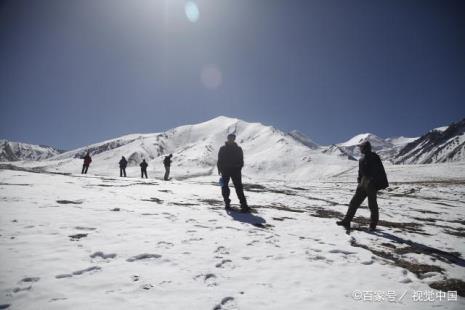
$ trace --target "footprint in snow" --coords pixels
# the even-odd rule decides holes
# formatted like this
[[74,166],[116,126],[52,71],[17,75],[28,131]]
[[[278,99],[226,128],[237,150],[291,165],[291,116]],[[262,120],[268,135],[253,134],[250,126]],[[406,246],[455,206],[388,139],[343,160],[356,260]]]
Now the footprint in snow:
[[88,234],[79,233],[77,234],[67,236],[70,238],[70,241],[78,241],[82,238],[88,237],[87,236]]
[[225,255],[230,254],[230,253],[224,246],[220,246],[213,252],[218,254]]
[[202,279],[203,281],[208,287],[217,286],[216,279],[217,278],[215,274],[211,273],[207,273],[209,274],[201,274],[194,277],[194,279],[199,280],[197,279]]
[[334,250],[330,250],[329,253],[333,253],[334,254],[340,253],[344,255],[347,255],[356,254],[356,252],[353,252],[344,250],[336,249],[332,249]]
[[145,253],[141,254],[131,257],[127,259],[127,262],[133,262],[141,260],[149,260],[161,258],[161,255],[157,254],[154,254]]
[[74,229],[78,230],[89,231],[93,231],[97,229],[92,227],[77,226],[75,227],[74,228]]
[[74,201],[70,200],[57,200],[56,202],[59,204],[82,204],[83,202],[82,200],[78,200]]
[[212,309],[215,310],[229,310],[238,309],[238,307],[233,297],[224,297],[219,304],[218,304]]
[[98,266],[92,266],[85,269],[80,270],[72,272],[71,274],[62,274],[55,276],[56,279],[69,278],[73,277],[74,276],[81,275],[86,273],[90,273],[98,271],[100,271],[102,268]]
[[174,244],[170,242],[163,241],[159,241],[157,244],[157,245],[166,249],[168,249],[174,246]]
[[116,253],[110,253],[106,254],[101,251],[97,251],[90,255],[91,258],[100,258],[104,260],[111,259],[115,258],[117,256]]
[[228,259],[223,259],[221,262],[215,265],[216,268],[224,268],[228,266],[232,263],[232,261]]
[[20,282],[27,282],[31,283],[33,282],[37,282],[41,279],[38,277],[27,277],[23,278]]

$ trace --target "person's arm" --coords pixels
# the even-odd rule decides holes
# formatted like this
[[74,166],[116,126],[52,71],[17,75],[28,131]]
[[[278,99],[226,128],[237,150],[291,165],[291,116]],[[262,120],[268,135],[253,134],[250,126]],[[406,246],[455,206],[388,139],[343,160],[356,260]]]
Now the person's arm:
[[218,159],[217,164],[218,174],[221,175],[222,175],[223,156],[223,150],[221,147],[218,153]]
[[241,167],[241,170],[244,165],[243,151],[242,148],[239,147],[239,154],[240,158],[239,156],[240,162],[240,169]]

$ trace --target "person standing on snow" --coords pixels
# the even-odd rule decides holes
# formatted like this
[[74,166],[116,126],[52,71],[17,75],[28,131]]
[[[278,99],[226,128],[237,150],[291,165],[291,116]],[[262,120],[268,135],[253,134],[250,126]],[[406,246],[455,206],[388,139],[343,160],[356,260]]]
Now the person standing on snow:
[[91,157],[89,152],[87,152],[87,154],[83,157],[84,161],[82,170],[81,174],[87,174],[88,169],[90,164],[92,161]]
[[220,149],[218,155],[218,160],[217,165],[219,174],[222,176],[222,194],[225,204],[225,209],[230,211],[230,191],[228,183],[231,178],[238,198],[239,199],[242,211],[246,212],[250,211],[243,190],[241,171],[244,164],[242,148],[235,143],[236,138],[235,134],[228,134],[226,143]]
[[165,156],[163,163],[165,168],[165,172],[164,179],[165,181],[169,180],[170,169],[171,163],[172,162],[171,159],[173,155],[171,154],[167,156]]
[[360,150],[363,155],[359,160],[358,185],[355,193],[350,202],[348,210],[344,218],[336,223],[350,230],[350,224],[358,208],[367,196],[368,198],[368,204],[371,214],[370,230],[375,231],[379,218],[379,213],[377,201],[377,191],[388,187],[389,186],[386,174],[383,165],[379,156],[371,150],[371,145],[369,141],[367,141],[359,145]]
[[141,178],[144,178],[144,174],[146,179],[147,177],[148,179],[147,173],[147,169],[148,165],[146,161],[145,160],[144,158],[141,164],[140,163],[141,171]]
[[123,155],[120,161],[119,160],[120,173],[120,177],[126,177],[126,173],[127,161]]

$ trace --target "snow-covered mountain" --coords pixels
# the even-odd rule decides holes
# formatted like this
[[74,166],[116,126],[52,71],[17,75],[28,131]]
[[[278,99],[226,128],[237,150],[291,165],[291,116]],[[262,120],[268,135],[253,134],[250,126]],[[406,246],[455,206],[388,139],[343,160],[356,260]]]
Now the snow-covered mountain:
[[355,136],[345,142],[341,143],[337,145],[339,147],[343,150],[348,154],[355,158],[359,158],[361,156],[358,145],[359,145],[363,142],[368,141],[371,143],[373,151],[377,152],[379,154],[384,158],[390,156],[391,151],[394,145],[387,141],[373,134],[369,133],[364,133]]
[[359,134],[344,142],[325,147],[323,151],[328,154],[337,154],[342,157],[348,158],[353,160],[362,157],[358,146],[363,142],[368,141],[371,143],[373,151],[379,154],[383,160],[392,162],[393,159],[402,147],[403,148],[406,144],[417,139],[418,138],[412,138],[400,137],[384,139],[376,135],[369,133],[362,133],[364,134]]
[[0,139],[0,161],[18,161],[22,160],[27,161],[33,161],[46,159],[57,155],[61,153],[62,151],[56,149],[48,146],[38,145],[16,142]]
[[464,120],[455,124],[434,129],[420,138],[397,137],[384,139],[370,133],[359,134],[342,143],[322,147],[299,131],[283,132],[275,128],[258,123],[249,123],[238,119],[221,116],[203,123],[183,126],[159,133],[132,134],[94,144],[63,153],[50,147],[39,146],[0,140],[1,151],[0,161],[22,160],[27,161],[46,160],[33,164],[56,171],[70,172],[79,170],[81,159],[88,150],[94,159],[91,170],[98,174],[111,175],[117,171],[119,159],[124,156],[129,160],[129,169],[136,171],[142,159],[146,159],[152,172],[163,170],[162,161],[164,155],[174,153],[173,176],[180,178],[216,174],[216,164],[218,148],[224,144],[227,133],[236,132],[238,142],[244,149],[246,162],[244,173],[254,178],[289,179],[310,179],[316,177],[330,176],[350,168],[354,165],[353,161],[360,157],[358,145],[365,141],[370,141],[374,150],[386,161],[397,164],[418,164],[465,160],[464,141]]
[[432,130],[413,142],[409,143],[401,149],[394,159],[394,163],[399,164],[424,164],[461,161],[465,161],[465,118],[460,121],[452,124],[446,127],[440,127]]
[[283,180],[296,179],[308,179],[321,177],[339,173],[352,167],[354,163],[342,157],[332,154],[323,153],[320,147],[302,134],[294,132],[288,134],[272,127],[257,123],[249,123],[238,119],[221,116],[206,122],[178,127],[161,133],[139,134],[133,134],[109,140],[73,150],[54,157],[41,164],[52,170],[72,172],[78,171],[85,153],[89,151],[93,159],[90,171],[104,175],[113,175],[118,172],[118,162],[123,155],[128,159],[130,173],[138,174],[139,164],[144,158],[149,162],[149,171],[157,173],[164,169],[162,164],[163,156],[173,153],[173,160],[172,173],[175,178],[182,178],[217,174],[216,162],[218,150],[224,143],[228,133],[235,132],[237,136],[236,142],[244,149],[245,159],[244,175],[256,178],[277,179]]

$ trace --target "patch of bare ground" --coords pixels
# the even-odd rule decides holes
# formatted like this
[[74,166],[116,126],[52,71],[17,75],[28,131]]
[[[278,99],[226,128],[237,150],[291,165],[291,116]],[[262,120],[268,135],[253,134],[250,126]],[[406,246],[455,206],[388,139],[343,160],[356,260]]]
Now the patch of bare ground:
[[444,292],[452,291],[456,291],[459,296],[465,297],[465,282],[459,279],[448,279],[441,281],[437,281],[429,284],[430,287],[437,290],[446,291]]
[[399,257],[392,252],[385,251],[371,247],[370,246],[358,243],[355,239],[351,239],[351,246],[362,248],[367,250],[371,252],[375,255],[379,257],[383,258],[389,261],[393,264],[399,267],[406,269],[415,274],[418,278],[423,274],[431,272],[436,272],[443,273],[444,269],[439,266],[434,265],[422,264],[405,260]]

